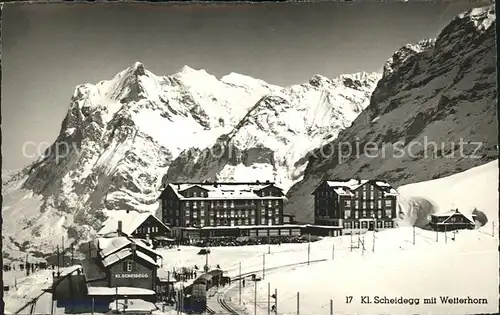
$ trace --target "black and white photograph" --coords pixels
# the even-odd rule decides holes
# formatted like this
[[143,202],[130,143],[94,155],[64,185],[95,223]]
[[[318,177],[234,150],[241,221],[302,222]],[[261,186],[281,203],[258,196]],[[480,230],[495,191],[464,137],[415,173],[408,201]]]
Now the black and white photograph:
[[3,3],[1,35],[2,263],[4,314],[29,315],[183,315],[187,314],[262,315],[499,314],[499,195],[496,16],[494,1],[279,2],[75,3]]

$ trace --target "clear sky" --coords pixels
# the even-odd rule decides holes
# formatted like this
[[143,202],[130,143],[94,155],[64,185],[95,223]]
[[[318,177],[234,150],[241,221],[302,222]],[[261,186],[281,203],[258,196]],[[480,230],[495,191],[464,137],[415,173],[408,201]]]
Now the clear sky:
[[2,139],[3,169],[16,169],[24,166],[34,159],[23,154],[23,144],[29,141],[46,148],[57,136],[75,86],[88,82],[93,83],[110,78],[136,61],[142,61],[148,69],[158,75],[174,74],[185,64],[197,69],[204,69],[218,77],[234,72],[252,76],[277,85],[301,84],[317,73],[329,77],[361,71],[380,71],[385,61],[402,45],[438,35],[439,31],[457,14],[487,2],[452,1],[444,3],[362,3],[358,2],[326,3],[225,4],[127,4],[123,3],[93,4],[6,4],[3,12],[2,25]]

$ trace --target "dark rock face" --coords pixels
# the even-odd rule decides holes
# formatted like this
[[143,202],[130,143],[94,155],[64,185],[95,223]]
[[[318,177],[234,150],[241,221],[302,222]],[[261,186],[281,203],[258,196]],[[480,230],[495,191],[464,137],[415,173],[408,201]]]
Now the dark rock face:
[[436,40],[421,41],[415,45],[407,45],[393,55],[384,68],[384,74],[373,93],[368,108],[356,118],[351,126],[340,133],[337,139],[311,154],[303,180],[292,187],[288,194],[290,199],[284,211],[296,214],[298,220],[313,221],[313,199],[310,193],[324,179],[363,177],[386,180],[397,187],[411,182],[428,180],[453,174],[497,159],[496,88],[496,48],[494,7],[473,10],[457,17],[442,31]]

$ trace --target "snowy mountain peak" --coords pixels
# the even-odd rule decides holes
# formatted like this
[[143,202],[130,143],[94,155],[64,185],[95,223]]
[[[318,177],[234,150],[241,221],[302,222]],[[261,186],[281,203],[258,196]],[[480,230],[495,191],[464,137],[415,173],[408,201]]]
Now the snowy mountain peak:
[[322,75],[318,74],[316,74],[309,80],[309,84],[315,87],[321,87],[325,85],[331,85],[331,83],[332,83],[330,79]]
[[147,74],[145,72],[144,64],[138,61],[136,61],[132,67],[133,73],[133,74],[137,76],[143,75]]
[[457,19],[466,19],[470,20],[473,24],[479,31],[483,31],[489,28],[496,19],[495,7],[493,5],[480,8],[475,8],[468,11],[459,15],[458,15]]
[[[222,82],[230,85],[243,87],[252,89],[258,87],[267,87],[271,88],[272,86],[266,82],[262,80],[254,78],[250,76],[245,75],[233,72],[230,73],[221,77],[220,81]],[[278,89],[280,87],[274,86]]]

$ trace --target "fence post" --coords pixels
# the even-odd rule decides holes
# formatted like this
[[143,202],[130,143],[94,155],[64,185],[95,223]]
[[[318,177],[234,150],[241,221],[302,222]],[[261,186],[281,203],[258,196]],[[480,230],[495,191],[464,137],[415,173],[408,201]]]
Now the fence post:
[[275,313],[278,314],[278,298],[277,287],[275,290]]
[[300,299],[299,292],[297,292],[297,315],[301,314],[300,313]]
[[241,284],[242,286],[241,281],[242,281],[241,276],[241,261],[239,264],[239,304],[241,304]]
[[268,315],[270,315],[270,284],[268,281],[268,292],[267,296],[268,296],[267,302],[268,306],[267,304],[268,311]]
[[307,261],[307,265],[311,264],[310,263],[310,243],[308,243],[308,249],[307,256],[308,254]]
[[266,278],[265,277],[265,255],[267,254],[263,254],[263,270],[262,279]]
[[257,283],[256,278],[254,282],[255,287],[254,294],[254,315],[258,314],[257,313]]

